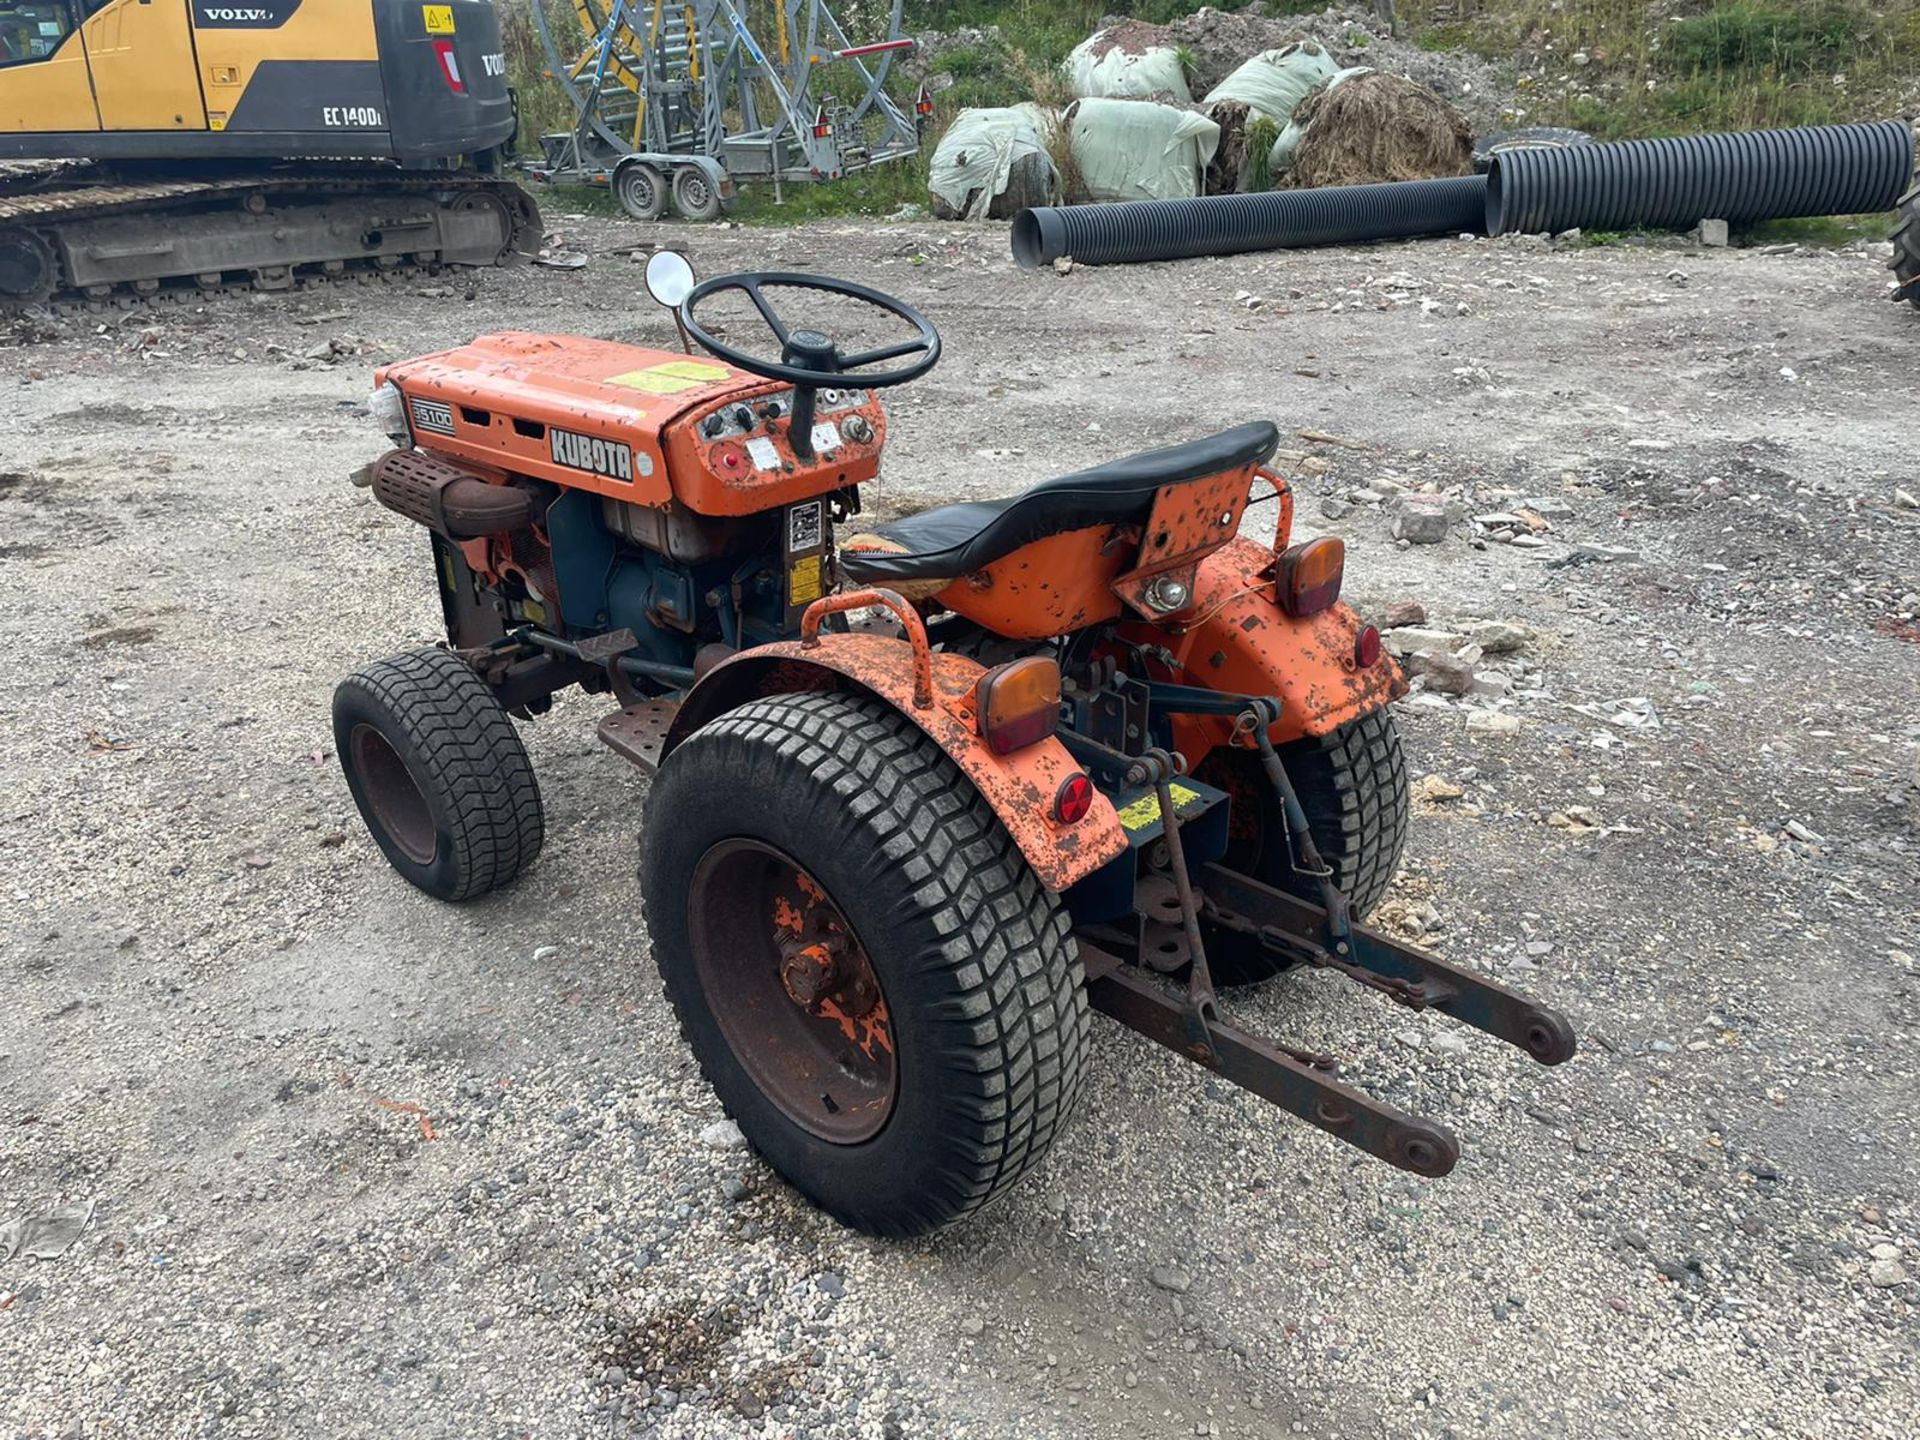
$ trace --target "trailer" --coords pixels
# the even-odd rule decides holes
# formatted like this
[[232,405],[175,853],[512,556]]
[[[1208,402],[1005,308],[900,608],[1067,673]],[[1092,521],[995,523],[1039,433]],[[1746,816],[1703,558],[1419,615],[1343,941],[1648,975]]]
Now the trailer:
[[[540,161],[526,170],[535,181],[605,186],[635,219],[658,220],[670,206],[686,220],[715,220],[735,198],[739,180],[782,184],[827,182],[916,153],[933,106],[923,87],[909,111],[886,88],[897,62],[915,43],[901,33],[902,0],[892,0],[883,36],[856,42],[825,0],[552,0],[558,16],[537,0],[531,13],[555,78],[574,105],[577,120],[571,129],[542,135]],[[586,37],[576,50],[558,20]]]

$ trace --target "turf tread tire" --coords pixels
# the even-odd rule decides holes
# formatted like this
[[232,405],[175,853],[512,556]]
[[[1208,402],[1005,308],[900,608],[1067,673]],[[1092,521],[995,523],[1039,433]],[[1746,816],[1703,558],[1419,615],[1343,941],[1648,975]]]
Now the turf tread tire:
[[[1333,869],[1335,881],[1361,917],[1370,913],[1384,897],[1399,866],[1410,826],[1409,784],[1403,750],[1391,711],[1381,708],[1322,736],[1306,736],[1278,749],[1322,856]],[[1293,872],[1276,801],[1261,773],[1253,786],[1260,797],[1263,837],[1258,858],[1248,869],[1256,879],[1318,903],[1320,896],[1315,880]],[[1224,985],[1254,984],[1272,977],[1285,968],[1247,937],[1215,931],[1207,935],[1208,953],[1216,981]],[[1229,762],[1257,771],[1257,761],[1250,755],[1232,754]]]
[[1295,742],[1282,752],[1318,845],[1335,872],[1335,880],[1361,916],[1370,913],[1384,897],[1399,866],[1409,828],[1408,780],[1403,752],[1391,713],[1383,708],[1327,735]]
[[1897,222],[1891,237],[1895,252],[1890,265],[1906,297],[1916,308],[1920,308],[1920,186],[1903,196],[1897,215]]
[[[365,667],[344,679],[334,692],[333,717],[336,747],[361,814],[385,854],[405,878],[437,898],[458,902],[497,890],[514,881],[536,859],[544,840],[544,809],[531,761],[513,722],[490,689],[459,656],[440,648],[422,648]],[[398,753],[427,801],[435,822],[436,854],[430,866],[415,864],[388,840],[364,796],[352,760],[351,733],[361,723],[373,723]]]
[[[753,701],[703,726],[669,756],[648,798],[640,877],[655,956],[683,1034],[723,1104],[762,1155],[808,1197],[849,1226],[888,1237],[922,1234],[962,1218],[999,1198],[1042,1159],[1072,1113],[1080,1088],[1090,1026],[1083,971],[1064,910],[1040,882],[996,814],[952,760],[923,732],[885,703],[863,695],[814,691]],[[809,1135],[770,1103],[739,1066],[714,1022],[687,943],[687,881],[707,847],[726,836],[725,792],[733,792],[756,837],[796,855],[849,915],[886,989],[899,1043],[901,1090],[886,1130],[859,1146],[832,1146]],[[918,1055],[935,1081],[910,1097]],[[816,844],[817,853],[795,848],[788,831]]]

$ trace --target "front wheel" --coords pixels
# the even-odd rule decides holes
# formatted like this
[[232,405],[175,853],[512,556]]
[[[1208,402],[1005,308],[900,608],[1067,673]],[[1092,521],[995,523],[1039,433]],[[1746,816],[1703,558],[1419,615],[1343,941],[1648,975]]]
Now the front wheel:
[[[1409,819],[1409,789],[1404,756],[1391,712],[1382,708],[1322,736],[1301,738],[1279,748],[1279,755],[1298,794],[1316,844],[1357,916],[1366,916],[1386,894],[1404,849]],[[1195,776],[1228,792],[1231,801],[1229,846],[1222,863],[1257,880],[1318,904],[1321,898],[1316,878],[1297,872],[1281,806],[1254,752],[1222,748],[1207,756]],[[1253,984],[1271,977],[1287,967],[1250,936],[1210,928],[1204,937],[1212,976],[1222,985]]]
[[719,1098],[753,1146],[794,1186],[850,1227],[890,1237],[925,1233],[967,1215],[1002,1194],[1045,1155],[1077,1096],[1089,1025],[1082,970],[1062,907],[1041,885],[997,817],[939,746],[885,703],[866,697],[817,692],[764,698],[715,719],[674,750],[655,780],[647,805],[640,873],[653,952],[684,1033]]
[[513,723],[493,693],[465,662],[447,650],[427,647],[371,665],[345,678],[336,689],[332,709],[335,745],[351,794],[371,834],[393,867],[409,882],[439,899],[458,902],[508,885],[536,858],[544,838],[543,806],[529,757]]

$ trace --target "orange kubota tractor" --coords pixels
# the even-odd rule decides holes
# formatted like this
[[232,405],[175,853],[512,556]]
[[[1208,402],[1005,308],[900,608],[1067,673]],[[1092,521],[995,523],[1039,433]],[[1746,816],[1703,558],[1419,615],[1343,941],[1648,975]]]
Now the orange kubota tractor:
[[[862,485],[875,478],[889,425],[875,392],[923,376],[941,355],[936,330],[909,305],[856,284],[797,274],[739,274],[697,283],[682,256],[658,255],[648,285],[714,360],[582,338],[509,332],[383,369],[373,406],[396,447],[361,474],[380,501],[428,529],[450,643],[372,665],[341,683],[333,707],[338,752],[362,815],[394,868],[429,894],[457,901],[509,884],[536,856],[544,832],[540,795],[516,726],[569,686],[612,697],[599,736],[649,775],[640,872],[650,945],[685,1034],[724,1106],[776,1170],[845,1223],[886,1235],[920,1233],[969,1214],[1037,1164],[1071,1111],[1087,1053],[1089,1006],[1395,1166],[1438,1177],[1459,1153],[1453,1135],[1337,1081],[1332,1058],[1262,1041],[1222,1019],[1214,987],[1259,982],[1300,963],[1332,969],[1408,1008],[1442,1010],[1553,1065],[1573,1055],[1573,1032],[1559,1013],[1359,923],[1393,876],[1408,823],[1406,774],[1388,704],[1405,686],[1375,631],[1341,602],[1342,542],[1291,543],[1288,487],[1266,468],[1278,431],[1264,420],[1062,477],[1002,500],[942,506],[858,533]],[[886,316],[905,336],[855,347],[787,319],[796,298]],[[723,301],[772,333],[775,354],[751,353],[709,320]],[[1239,534],[1255,489],[1278,502],[1271,544]]]

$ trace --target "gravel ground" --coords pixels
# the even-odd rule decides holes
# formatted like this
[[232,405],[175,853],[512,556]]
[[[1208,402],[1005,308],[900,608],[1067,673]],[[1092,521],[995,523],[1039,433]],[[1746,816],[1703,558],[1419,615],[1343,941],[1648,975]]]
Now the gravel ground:
[[[1920,515],[1913,404],[1920,315],[1888,305],[1874,256],[1441,242],[1098,271],[1015,273],[1002,229],[910,225],[690,231],[551,217],[599,258],[573,274],[535,269],[67,319],[0,351],[0,555],[18,600],[0,676],[6,826],[0,833],[0,1221],[64,1201],[98,1201],[90,1226],[59,1259],[0,1261],[0,1433],[23,1436],[736,1436],[1907,1437],[1920,1410],[1920,1169],[1918,1165]],[[669,341],[616,245],[658,235],[687,240],[702,271],[805,265],[871,282],[920,304],[946,331],[947,359],[897,399],[885,507],[994,494],[1097,459],[1261,415],[1283,423],[1305,531],[1345,535],[1353,597],[1371,611],[1415,599],[1443,626],[1500,618],[1531,632],[1497,701],[1415,694],[1401,716],[1422,799],[1386,921],[1536,991],[1576,1019],[1583,1054],[1553,1072],[1448,1021],[1406,1015],[1328,975],[1289,977],[1229,1006],[1256,1029],[1342,1054],[1357,1081],[1458,1128],[1466,1155],[1451,1179],[1426,1184],[1350,1151],[1101,1022],[1084,1107],[1041,1173],[976,1223],[917,1245],[870,1243],[813,1214],[746,1151],[702,1138],[719,1113],[672,1027],[637,919],[633,850],[644,781],[597,745],[585,698],[526,729],[548,802],[547,850],[516,889],[466,908],[441,908],[396,880],[359,826],[328,748],[329,691],[357,663],[434,639],[439,620],[420,535],[345,482],[381,445],[362,409],[371,364],[509,326]],[[1462,517],[1441,545],[1397,547],[1380,497],[1398,486],[1450,491]],[[1467,517],[1542,500],[1540,545],[1499,544]]]

